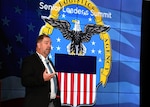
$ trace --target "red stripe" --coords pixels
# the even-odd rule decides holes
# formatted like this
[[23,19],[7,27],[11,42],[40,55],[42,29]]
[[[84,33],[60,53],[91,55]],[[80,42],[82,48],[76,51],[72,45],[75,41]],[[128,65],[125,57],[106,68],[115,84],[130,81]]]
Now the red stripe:
[[67,77],[67,73],[64,73],[64,79],[65,79],[67,80],[65,80],[64,81],[64,104],[68,103],[67,102],[67,81],[68,80]]
[[81,104],[80,103],[80,93],[81,83],[80,85],[81,81],[81,76],[78,72],[78,87],[77,92],[78,90],[77,95],[77,105]]
[[74,73],[71,73],[71,98],[70,102],[73,106],[74,96]]
[[92,102],[93,98],[92,100],[93,96],[92,97],[93,93],[93,76],[94,75],[90,74],[90,100],[89,98],[90,102],[89,100],[90,104],[92,104]]
[[58,87],[61,92],[61,72],[58,72],[58,82],[59,86],[58,84],[59,87]]
[[87,96],[86,98],[87,94],[87,92],[86,94],[87,90],[87,84],[86,86],[87,82],[87,74],[84,74],[84,104],[86,104],[86,100]]

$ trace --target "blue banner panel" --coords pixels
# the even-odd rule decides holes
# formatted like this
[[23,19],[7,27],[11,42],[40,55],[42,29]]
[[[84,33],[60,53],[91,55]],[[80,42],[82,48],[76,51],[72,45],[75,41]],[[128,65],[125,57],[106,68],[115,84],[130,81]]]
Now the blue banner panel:
[[61,71],[69,73],[81,73],[92,74],[96,74],[96,57],[92,56],[79,56],[75,55],[59,54],[55,54],[55,63],[56,71]]

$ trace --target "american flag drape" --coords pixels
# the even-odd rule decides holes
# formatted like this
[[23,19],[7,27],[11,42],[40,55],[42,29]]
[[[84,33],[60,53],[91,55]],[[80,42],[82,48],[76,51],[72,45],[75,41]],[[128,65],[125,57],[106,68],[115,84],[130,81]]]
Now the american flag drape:
[[[96,72],[94,66],[96,66],[95,63],[91,63],[92,62],[96,62],[96,58],[95,57],[85,56],[74,56],[58,54],[56,56],[55,54],[56,62],[56,67],[58,74],[59,84],[61,92],[61,103],[64,105],[70,105],[74,107],[81,105],[92,105],[95,103],[96,95]],[[88,61],[90,62],[90,63],[85,65],[83,64]],[[74,61],[75,60],[77,61]],[[81,67],[78,67],[79,66]]]
[[90,105],[94,104],[96,95],[96,74],[92,74],[76,73],[65,73],[59,72],[58,74],[60,86],[61,94],[61,103],[64,104],[71,105],[75,107],[81,105]]

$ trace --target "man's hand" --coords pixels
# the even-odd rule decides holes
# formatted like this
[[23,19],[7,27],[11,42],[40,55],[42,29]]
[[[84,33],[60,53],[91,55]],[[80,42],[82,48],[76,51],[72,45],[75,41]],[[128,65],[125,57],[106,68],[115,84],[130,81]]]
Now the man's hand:
[[50,72],[49,74],[46,68],[45,71],[43,73],[43,77],[44,81],[48,81],[55,76],[56,72],[50,74]]

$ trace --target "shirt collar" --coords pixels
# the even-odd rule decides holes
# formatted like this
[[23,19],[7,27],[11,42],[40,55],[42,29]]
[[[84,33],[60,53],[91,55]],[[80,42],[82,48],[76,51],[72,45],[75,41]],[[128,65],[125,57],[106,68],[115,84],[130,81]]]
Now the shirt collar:
[[46,61],[44,60],[48,60],[48,55],[46,58],[42,55],[40,53],[36,52],[41,59],[41,60]]

